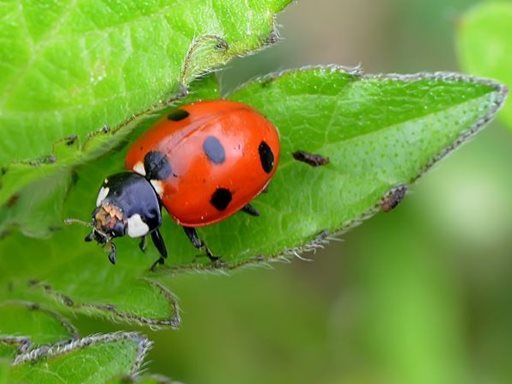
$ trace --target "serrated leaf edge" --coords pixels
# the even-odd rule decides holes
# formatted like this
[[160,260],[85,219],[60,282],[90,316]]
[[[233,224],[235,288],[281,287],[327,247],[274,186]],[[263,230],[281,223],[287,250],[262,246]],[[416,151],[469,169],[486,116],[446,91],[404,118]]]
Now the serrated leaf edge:
[[[69,320],[57,312],[42,307],[38,304],[31,302],[19,300],[7,300],[0,303],[0,305],[8,305],[12,304],[24,306],[28,310],[38,310],[54,318],[69,334],[69,338],[55,343],[53,344],[66,343],[70,340],[75,340],[79,338],[79,334],[78,331]],[[0,342],[13,345],[18,345],[18,349],[17,354],[29,352],[34,346],[31,336],[16,336],[6,335],[4,336],[0,336]],[[41,344],[37,347],[43,347]]]
[[154,329],[158,329],[162,327],[169,327],[173,329],[178,329],[181,323],[180,310],[177,299],[171,291],[158,282],[147,278],[141,278],[141,280],[159,290],[169,304],[172,317],[168,319],[157,319],[134,315],[133,313],[125,312],[117,310],[115,304],[107,304],[81,303],[77,302],[71,297],[53,289],[51,285],[47,283],[36,281],[31,282],[32,286],[42,288],[45,295],[54,299],[67,307],[72,311],[83,312],[89,314],[100,314],[115,321],[122,321],[143,326],[148,326]]
[[130,375],[136,375],[143,363],[144,359],[153,343],[146,337],[136,332],[113,332],[115,333],[101,334],[88,336],[80,339],[73,340],[64,344],[60,343],[45,347],[41,347],[19,355],[13,360],[13,365],[18,365],[29,362],[33,362],[43,358],[49,358],[57,356],[79,349],[101,343],[106,343],[127,340],[135,342],[138,346],[138,350],[136,358],[133,363],[131,368]]
[[265,83],[273,81],[288,75],[305,72],[318,71],[347,74],[359,79],[393,80],[407,82],[412,82],[420,80],[432,80],[453,81],[484,85],[494,88],[502,97],[506,97],[508,91],[507,86],[491,78],[479,77],[457,72],[444,71],[428,72],[420,72],[408,74],[394,73],[365,73],[361,65],[351,67],[335,64],[329,64],[325,65],[307,65],[295,68],[290,68],[279,71],[272,72],[249,80],[222,96],[227,97],[255,83]]
[[22,336],[0,336],[0,343],[2,344],[16,346],[17,348],[16,354],[24,353],[25,352],[29,350],[32,344],[32,340],[28,337]]

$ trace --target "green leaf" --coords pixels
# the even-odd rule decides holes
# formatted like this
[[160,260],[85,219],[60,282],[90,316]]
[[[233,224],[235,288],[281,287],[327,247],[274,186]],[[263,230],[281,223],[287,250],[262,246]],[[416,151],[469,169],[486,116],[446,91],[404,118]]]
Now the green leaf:
[[[292,0],[262,0],[241,2],[237,0],[190,1],[160,0],[115,2],[99,0],[63,1],[47,2],[4,2],[0,4],[0,168],[10,171],[1,177],[0,205],[6,203],[30,183],[56,172],[69,173],[69,167],[83,163],[104,153],[121,142],[145,113],[166,104],[196,77],[227,62],[234,57],[247,54],[275,40],[275,15]],[[39,235],[38,231],[28,229],[25,233]]]
[[[0,206],[0,233],[6,233],[15,228],[19,228],[26,236],[43,237],[47,237],[55,229],[54,227],[62,222],[61,215],[65,198],[66,198],[73,175],[69,170],[63,169],[33,182],[30,186],[12,195],[3,206]],[[10,176],[8,180],[13,180],[19,177],[26,175],[30,178],[37,174],[29,167],[20,167],[19,169],[10,169]]]
[[[10,369],[10,367],[9,360],[7,359],[0,358],[0,384],[8,384],[8,377]],[[1,351],[1,345],[0,346],[0,351]],[[0,353],[0,356],[2,356],[1,352]]]
[[[215,254],[221,256],[225,269],[292,256],[303,250],[310,250],[322,245],[334,233],[346,230],[379,211],[381,206],[387,210],[400,200],[407,186],[482,128],[494,115],[503,102],[506,92],[502,85],[490,81],[454,74],[384,75],[364,75],[334,67],[319,67],[281,73],[251,82],[227,97],[253,105],[279,128],[282,142],[282,154],[277,173],[268,190],[252,202],[262,215],[257,218],[238,213],[227,220],[199,231]],[[78,226],[66,228],[56,233],[50,241],[27,239],[17,233],[0,241],[1,267],[11,281],[12,291],[3,293],[8,297],[42,294],[55,298],[72,311],[98,314],[149,325],[178,325],[177,307],[166,286],[172,283],[172,274],[182,271],[216,270],[205,256],[199,257],[180,227],[166,218],[162,228],[170,253],[167,265],[151,273],[147,269],[158,256],[153,246],[143,256],[133,239],[123,238],[116,240],[119,258],[115,268],[108,264],[104,250],[93,244],[82,243],[88,229]],[[87,220],[94,205],[97,190],[106,176],[120,170],[127,146],[114,153],[84,166],[78,172],[78,179],[66,203],[67,215]],[[329,157],[330,163],[320,167],[313,167],[293,159],[292,152],[303,150]],[[28,286],[33,279],[40,282]]]
[[2,358],[3,359],[13,360],[18,353],[29,345],[29,341],[27,338],[17,337],[0,337],[0,362]]
[[[489,2],[477,5],[465,14],[457,26],[457,40],[459,59],[462,66],[467,72],[482,76],[495,78],[512,88],[512,39],[510,22],[512,18],[512,2]],[[500,115],[512,129],[512,102],[508,101]]]
[[34,347],[69,340],[78,337],[78,333],[72,325],[59,314],[42,308],[34,304],[22,302],[5,302],[0,304],[0,356],[5,357],[13,357],[19,352],[26,351]]
[[58,345],[37,349],[29,353],[18,356],[9,373],[9,383],[13,384],[30,382],[43,384],[58,383],[105,383],[115,375],[131,375],[136,373],[140,368],[144,358],[150,346],[150,342],[146,338],[134,333],[117,333],[86,337],[66,344]]
[[[8,297],[20,297],[38,301],[44,300],[46,306],[55,308],[56,310],[78,312],[90,315],[99,315],[118,321],[122,321],[154,327],[159,327],[163,326],[175,328],[179,326],[180,321],[178,304],[173,294],[164,286],[157,281],[141,276],[143,270],[131,268],[119,270],[104,264],[96,264],[98,268],[88,268],[90,259],[85,248],[80,257],[72,256],[72,263],[64,259],[50,259],[54,256],[62,255],[62,248],[52,248],[48,243],[49,247],[41,249],[42,253],[49,256],[45,265],[32,265],[12,280],[12,290],[8,293],[0,292],[0,297],[4,294]],[[40,242],[35,240],[29,244],[24,244],[30,249]],[[26,277],[29,276],[45,279],[41,281]],[[10,249],[15,254],[22,255],[15,249]]]

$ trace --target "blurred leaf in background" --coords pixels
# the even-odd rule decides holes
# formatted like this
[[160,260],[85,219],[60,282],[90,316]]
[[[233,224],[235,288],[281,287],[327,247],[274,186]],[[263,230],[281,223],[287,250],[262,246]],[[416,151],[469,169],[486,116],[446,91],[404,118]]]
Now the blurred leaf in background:
[[[512,28],[511,24],[512,16],[512,2],[506,1],[504,2],[493,2],[483,3],[473,8],[462,17],[457,26],[457,38],[459,56],[462,67],[469,73],[497,79],[512,88]],[[501,114],[508,126],[512,128],[512,103],[510,99]]]

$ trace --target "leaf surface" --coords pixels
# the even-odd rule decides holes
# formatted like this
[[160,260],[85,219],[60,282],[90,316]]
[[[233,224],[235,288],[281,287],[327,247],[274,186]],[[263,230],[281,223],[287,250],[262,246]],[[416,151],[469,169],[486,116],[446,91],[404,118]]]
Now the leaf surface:
[[[512,88],[512,38],[510,20],[512,20],[512,4],[508,2],[489,2],[477,5],[465,14],[459,23],[457,40],[459,59],[463,68],[472,74],[494,78]],[[512,103],[508,100],[500,115],[511,129],[512,127]]]
[[42,309],[38,306],[33,304],[22,302],[2,302],[0,306],[0,356],[13,358],[17,353],[30,350],[38,346],[71,340],[78,337],[77,331],[67,320],[57,313],[47,310]]
[[[491,81],[454,74],[384,75],[364,75],[334,67],[320,67],[285,72],[251,82],[227,97],[253,106],[274,123],[281,133],[282,155],[278,170],[267,192],[256,198],[253,203],[262,215],[256,218],[239,213],[222,222],[199,231],[214,253],[222,257],[223,270],[253,263],[267,262],[320,246],[334,233],[348,229],[382,209],[388,210],[399,202],[406,188],[432,166],[481,129],[494,115],[503,102],[506,94],[504,87]],[[64,228],[48,241],[25,239],[20,235],[10,236],[0,242],[1,262],[12,280],[16,294],[28,295],[33,289],[55,298],[72,310],[103,315],[144,324],[176,326],[179,318],[176,304],[166,287],[172,285],[172,275],[181,271],[218,270],[191,246],[181,228],[167,218],[161,229],[170,252],[167,264],[150,273],[147,269],[158,256],[151,246],[143,256],[133,239],[118,239],[118,263],[114,268],[106,262],[106,253],[99,247],[81,242],[88,229],[79,226]],[[97,189],[107,175],[119,171],[127,146],[80,169],[77,182],[66,203],[67,215],[87,220],[93,207]],[[313,167],[294,159],[292,153],[299,149],[330,158],[328,165]],[[27,289],[27,280],[40,281]],[[146,128],[140,126],[134,136]]]

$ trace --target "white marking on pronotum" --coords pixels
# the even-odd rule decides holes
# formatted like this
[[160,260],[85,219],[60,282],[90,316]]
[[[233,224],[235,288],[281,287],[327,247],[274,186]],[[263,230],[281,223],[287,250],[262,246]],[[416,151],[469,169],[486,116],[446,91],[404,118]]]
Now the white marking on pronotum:
[[149,228],[147,224],[143,222],[141,216],[138,214],[133,214],[127,221],[127,232],[128,236],[133,238],[138,237],[144,236],[149,232]]
[[150,180],[151,183],[153,187],[159,196],[162,197],[163,191],[163,185],[161,181],[152,179],[154,180]]
[[102,187],[99,191],[99,192],[97,197],[96,206],[99,207],[103,201],[107,196],[109,192],[109,188],[107,187]]
[[140,161],[133,166],[133,171],[143,176],[147,175],[146,174],[145,167],[144,169],[144,164]]

